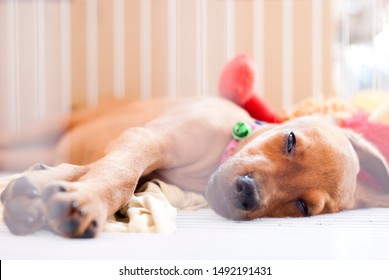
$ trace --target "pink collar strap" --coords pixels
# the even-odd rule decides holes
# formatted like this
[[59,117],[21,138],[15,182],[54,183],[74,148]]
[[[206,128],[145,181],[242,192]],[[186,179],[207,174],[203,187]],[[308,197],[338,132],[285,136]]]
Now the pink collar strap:
[[243,122],[239,122],[233,127],[232,132],[232,138],[231,140],[225,149],[222,157],[219,164],[223,164],[228,158],[232,156],[235,150],[238,143],[241,139],[249,137],[255,129],[264,124],[266,122],[262,122],[257,120],[252,123],[252,124],[248,125],[248,124]]

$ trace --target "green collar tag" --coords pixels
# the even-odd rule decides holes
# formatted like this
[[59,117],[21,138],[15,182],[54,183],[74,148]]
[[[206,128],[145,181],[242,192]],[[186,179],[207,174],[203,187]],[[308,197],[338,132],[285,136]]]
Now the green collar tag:
[[234,139],[239,140],[240,140],[247,137],[251,135],[252,131],[250,125],[244,122],[239,122],[235,124],[232,130],[232,135]]

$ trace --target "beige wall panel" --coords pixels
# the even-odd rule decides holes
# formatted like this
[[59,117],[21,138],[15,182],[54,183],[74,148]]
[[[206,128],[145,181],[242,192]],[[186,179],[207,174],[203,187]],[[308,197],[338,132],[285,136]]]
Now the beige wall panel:
[[[227,51],[232,56],[238,53],[253,55],[254,42],[253,38],[254,26],[253,9],[255,0],[237,0],[232,3],[225,0],[211,0],[200,2],[196,0],[177,0],[172,2],[176,9],[177,17],[172,21],[176,23],[173,37],[169,37],[168,0],[151,0],[150,66],[148,64],[148,55],[141,52],[141,45],[149,40],[141,41],[141,0],[124,0],[124,56],[125,94],[133,99],[139,99],[141,95],[141,60],[143,54],[145,70],[150,67],[151,82],[146,85],[151,87],[151,97],[166,96],[175,92],[169,93],[169,86],[180,96],[191,96],[200,94],[204,88],[204,94],[213,95],[218,94],[218,83],[220,74],[227,60]],[[61,71],[67,67],[61,67],[61,22],[61,12],[60,1],[44,1],[45,20],[44,57],[39,58],[38,45],[38,25],[37,1],[15,1],[15,8],[19,17],[17,39],[20,48],[12,50],[17,53],[20,63],[16,65],[14,56],[7,53],[8,47],[15,44],[7,41],[12,30],[7,19],[13,16],[8,14],[7,6],[9,2],[0,0],[0,37],[4,43],[0,45],[0,127],[15,127],[18,117],[21,124],[28,124],[39,118],[39,108],[46,102],[45,113],[51,115],[63,109]],[[264,19],[263,58],[263,96],[277,111],[281,111],[283,106],[283,0],[264,0],[263,5]],[[314,51],[312,47],[312,0],[294,0],[293,5],[293,48],[292,81],[293,103],[312,95],[313,86],[313,74],[312,64]],[[91,72],[91,79],[97,78],[96,88],[89,89],[92,95],[97,88],[99,101],[114,95],[115,69],[122,71],[121,65],[114,69],[114,33],[113,26],[114,2],[107,0],[96,0],[98,12],[97,17],[97,70],[97,77]],[[71,91],[73,108],[80,108],[87,105],[87,10],[88,0],[74,0],[69,2],[71,7],[71,45],[69,51],[71,55]],[[333,94],[331,70],[332,60],[333,25],[331,15],[331,1],[322,0],[322,34],[321,59],[318,63],[322,65],[317,92],[321,91],[326,95]],[[44,62],[44,88],[46,97],[45,102],[39,104],[39,62]],[[13,106],[11,101],[16,100],[14,91],[16,74],[8,70],[13,68],[18,69],[20,101],[17,106]],[[176,53],[169,52],[170,44],[176,44]],[[200,10],[206,14],[203,22],[197,14]],[[226,22],[228,16],[233,16],[233,23]],[[203,35],[198,34],[203,24],[205,31]],[[117,79],[119,87],[123,85],[121,79]],[[206,72],[202,77],[200,69]],[[20,115],[15,111],[19,107]],[[177,77],[172,76],[176,70]],[[203,38],[205,45],[200,44]]]

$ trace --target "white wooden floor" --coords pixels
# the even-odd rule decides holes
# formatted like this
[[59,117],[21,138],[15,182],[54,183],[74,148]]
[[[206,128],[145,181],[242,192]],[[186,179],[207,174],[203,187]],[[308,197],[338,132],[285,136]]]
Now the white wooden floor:
[[285,259],[364,259],[389,259],[389,209],[371,209],[348,211],[340,213],[306,218],[263,219],[247,222],[235,222],[224,219],[216,215],[209,209],[203,209],[192,212],[179,212],[177,223],[178,233],[171,235],[116,233],[104,233],[96,239],[86,240],[71,240],[55,236],[47,232],[42,232],[26,237],[20,237],[11,235],[4,225],[0,225],[0,259],[139,259],[258,259],[268,259],[272,260]]

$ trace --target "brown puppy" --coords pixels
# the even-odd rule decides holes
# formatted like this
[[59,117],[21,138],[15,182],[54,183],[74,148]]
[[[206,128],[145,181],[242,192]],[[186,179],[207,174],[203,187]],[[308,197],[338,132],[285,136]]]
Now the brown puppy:
[[[232,152],[232,156],[220,165],[220,161],[231,139],[231,128],[238,122],[255,123],[253,119],[241,108],[225,100],[217,98],[197,98],[185,100],[156,100],[134,103],[118,103],[52,121],[38,130],[24,131],[24,135],[0,136],[0,167],[22,168],[24,164],[40,160],[58,166],[52,167],[37,163],[22,177],[11,182],[0,197],[4,207],[4,220],[14,234],[28,234],[46,227],[58,234],[69,237],[93,237],[100,231],[106,218],[125,205],[141,179],[148,177],[155,177],[189,190],[205,193],[210,206],[219,214],[228,218],[245,220],[264,217],[307,216],[361,207],[389,207],[389,176],[387,163],[376,149],[356,134],[311,117],[296,119],[280,125],[265,124],[256,128],[252,135],[239,141]],[[381,192],[358,186],[356,180],[359,169],[362,164],[369,166],[368,170],[380,181],[382,188]]]

